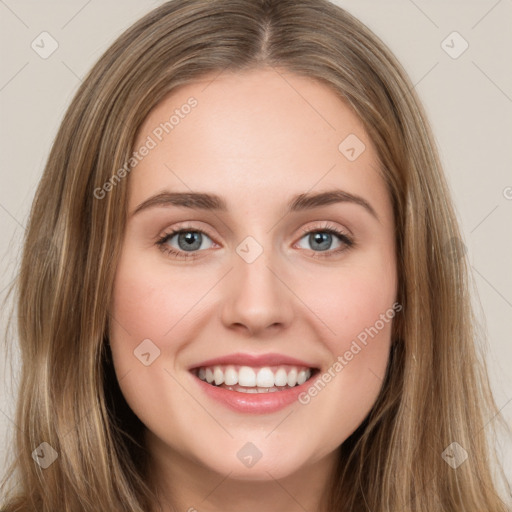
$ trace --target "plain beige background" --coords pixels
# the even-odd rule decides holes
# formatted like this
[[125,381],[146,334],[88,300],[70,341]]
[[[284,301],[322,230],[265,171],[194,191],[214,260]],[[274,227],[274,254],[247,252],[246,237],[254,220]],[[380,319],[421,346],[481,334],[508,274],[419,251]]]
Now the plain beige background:
[[[337,4],[345,8],[370,27],[389,46],[405,67],[426,107],[437,141],[460,221],[477,291],[475,302],[478,314],[487,327],[489,348],[487,356],[496,402],[510,425],[512,421],[512,169],[512,69],[510,63],[512,44],[512,2],[508,0],[449,1],[437,0],[337,0]],[[146,0],[101,1],[97,0],[0,0],[1,67],[0,72],[1,143],[0,190],[0,300],[15,275],[29,209],[51,145],[61,119],[82,78],[113,40],[137,19],[162,2]],[[14,428],[14,397],[17,379],[17,359],[8,362],[0,350],[0,476],[4,470],[4,462]],[[501,438],[502,459],[512,482],[512,451],[509,440]],[[41,57],[31,46],[33,42],[40,53],[51,49],[51,36],[59,47],[49,56]],[[7,312],[3,310],[0,328],[5,329]],[[15,347],[16,339],[8,341]]]

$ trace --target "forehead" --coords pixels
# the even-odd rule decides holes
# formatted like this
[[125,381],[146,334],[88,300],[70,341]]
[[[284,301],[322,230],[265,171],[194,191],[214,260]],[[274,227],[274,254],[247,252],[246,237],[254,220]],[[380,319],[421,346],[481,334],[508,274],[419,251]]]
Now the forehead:
[[181,87],[171,93],[150,112],[138,132],[135,150],[150,140],[152,148],[129,178],[137,200],[165,188],[239,193],[237,197],[245,196],[249,191],[262,197],[279,197],[290,192],[300,193],[316,187],[338,186],[356,193],[371,189],[378,195],[384,193],[374,149],[361,121],[338,95],[324,83],[280,69],[265,68],[248,71],[216,73]]

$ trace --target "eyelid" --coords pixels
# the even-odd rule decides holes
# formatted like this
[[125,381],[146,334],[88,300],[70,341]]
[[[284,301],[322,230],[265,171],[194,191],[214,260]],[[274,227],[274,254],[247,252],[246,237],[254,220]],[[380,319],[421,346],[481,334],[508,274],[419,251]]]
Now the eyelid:
[[[191,231],[200,233],[205,234],[213,240],[214,236],[211,235],[208,230],[201,227],[197,227],[196,225],[192,225],[185,221],[186,222],[179,223],[163,230],[153,238],[157,241],[182,231]],[[189,221],[192,222],[197,222],[195,221]]]
[[[331,230],[339,233],[344,235],[348,238],[353,238],[352,232],[347,228],[338,226],[330,221],[312,221],[305,226],[301,227],[302,234],[308,234],[312,232],[322,231],[326,230],[327,231]],[[318,226],[310,226],[310,223],[321,222],[322,224]]]

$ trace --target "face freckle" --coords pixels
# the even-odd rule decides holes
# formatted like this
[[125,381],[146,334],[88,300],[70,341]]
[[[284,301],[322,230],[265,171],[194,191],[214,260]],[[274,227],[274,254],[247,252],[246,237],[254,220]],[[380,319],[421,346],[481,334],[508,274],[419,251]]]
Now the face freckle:
[[[140,128],[134,147],[141,148],[149,137],[157,141],[129,176],[128,220],[114,286],[110,340],[116,373],[128,404],[146,426],[148,445],[158,463],[172,472],[175,461],[233,477],[266,479],[270,470],[275,478],[333,461],[335,450],[364,420],[378,396],[388,361],[397,282],[393,212],[388,191],[378,169],[376,152],[360,120],[328,86],[283,70],[260,69],[239,73],[224,73],[212,82],[212,77],[178,88],[153,109]],[[296,359],[315,371],[302,387],[303,393],[285,405],[251,410],[209,394],[197,374],[201,363],[233,355],[273,356],[262,364],[218,363],[224,380],[231,364],[241,377],[241,366],[255,367],[270,366],[275,376],[282,366],[288,378]],[[253,468],[245,466],[240,448],[250,442],[248,450],[263,454]],[[157,130],[174,115],[180,118],[167,133]],[[266,394],[270,397],[289,394],[290,389]],[[191,97],[196,101],[195,107],[183,109]],[[247,402],[254,400],[252,392],[243,394]]]

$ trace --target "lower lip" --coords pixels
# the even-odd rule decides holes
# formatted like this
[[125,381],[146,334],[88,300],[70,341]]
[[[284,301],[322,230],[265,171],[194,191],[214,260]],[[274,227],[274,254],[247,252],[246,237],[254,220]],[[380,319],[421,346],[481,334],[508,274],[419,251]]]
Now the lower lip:
[[298,396],[311,385],[313,378],[308,379],[305,383],[282,391],[257,393],[248,393],[233,391],[220,387],[211,385],[205,382],[193,375],[194,379],[205,394],[231,409],[237,412],[260,414],[270,413],[278,411],[290,405],[298,400]]

